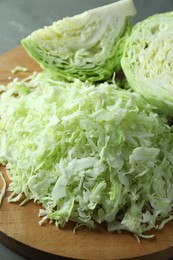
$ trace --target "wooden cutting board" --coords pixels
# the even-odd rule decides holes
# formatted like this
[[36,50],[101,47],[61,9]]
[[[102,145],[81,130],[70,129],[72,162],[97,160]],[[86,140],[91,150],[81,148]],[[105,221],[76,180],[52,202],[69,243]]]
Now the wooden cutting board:
[[[156,237],[148,240],[142,239],[140,243],[137,240],[132,234],[126,233],[117,234],[115,233],[108,233],[102,226],[96,230],[89,230],[83,227],[78,229],[74,235],[73,230],[73,225],[69,224],[65,229],[59,229],[53,224],[46,224],[40,227],[38,223],[39,219],[38,214],[40,206],[31,201],[23,206],[21,206],[17,203],[8,203],[7,198],[10,192],[7,192],[0,208],[0,242],[4,244],[19,253],[31,259],[61,259],[61,257],[80,259],[93,259],[97,260],[108,259],[128,259],[132,258],[139,259],[157,259],[165,260],[173,257],[173,222],[168,223],[164,229],[160,231],[154,231],[155,236]],[[10,76],[15,77],[24,77],[30,74],[34,71],[40,70],[39,66],[32,60],[28,56],[24,49],[20,46],[6,53],[0,57],[0,84],[6,84],[11,81],[7,78]],[[17,75],[12,75],[10,71],[17,65],[23,66],[28,68],[27,72],[18,73]],[[0,169],[5,173],[4,167]],[[0,181],[0,189],[2,184]]]

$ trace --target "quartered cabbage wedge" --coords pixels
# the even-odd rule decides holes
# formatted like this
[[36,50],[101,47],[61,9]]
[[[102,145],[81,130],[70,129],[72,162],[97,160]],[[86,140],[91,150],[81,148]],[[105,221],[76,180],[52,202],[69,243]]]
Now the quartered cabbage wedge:
[[135,25],[126,43],[122,60],[122,66],[127,79],[132,89],[140,93],[151,103],[162,112],[172,116],[173,114],[173,12],[166,13],[158,14],[152,16],[141,22]]
[[136,11],[132,0],[123,0],[118,2],[94,9],[92,9],[83,13],[72,17],[68,17],[53,23],[51,26],[47,26],[34,32],[21,42],[28,52],[52,78],[65,79],[63,80],[72,81],[75,77],[83,81],[88,80],[93,82],[107,79],[116,71],[120,70],[120,61],[125,40],[130,32],[131,28],[129,21],[129,17],[134,16]]

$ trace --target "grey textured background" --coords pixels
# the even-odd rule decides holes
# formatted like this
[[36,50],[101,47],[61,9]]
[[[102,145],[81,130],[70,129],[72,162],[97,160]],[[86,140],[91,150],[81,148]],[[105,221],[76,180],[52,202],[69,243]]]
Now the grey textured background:
[[[116,1],[110,0],[0,0],[0,54],[1,54],[16,46],[20,43],[21,39],[25,37],[33,31],[45,25],[50,25],[54,21],[58,20],[64,17],[74,15],[91,8],[111,3]],[[134,0],[134,2],[138,12],[137,16],[133,20],[133,24],[153,14],[158,13],[165,12],[173,10],[173,0]],[[26,259],[22,257],[8,249],[1,244],[0,245],[0,260],[23,260]]]

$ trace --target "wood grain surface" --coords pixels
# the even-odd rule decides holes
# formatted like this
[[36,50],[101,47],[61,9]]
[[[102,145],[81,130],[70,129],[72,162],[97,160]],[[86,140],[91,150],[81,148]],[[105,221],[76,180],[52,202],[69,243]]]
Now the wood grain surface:
[[[78,229],[74,235],[73,230],[73,224],[69,224],[65,229],[59,229],[53,224],[46,223],[44,226],[39,226],[38,221],[40,220],[38,216],[40,206],[31,201],[23,206],[21,206],[17,203],[8,203],[7,198],[10,192],[6,192],[6,195],[2,202],[0,209],[0,242],[4,244],[19,253],[31,259],[38,259],[39,253],[42,257],[40,259],[62,259],[66,258],[83,259],[93,259],[97,260],[108,259],[157,259],[166,260],[173,257],[173,222],[168,223],[164,229],[160,231],[153,231],[156,236],[153,238],[148,240],[142,239],[140,243],[137,240],[132,234],[126,233],[116,234],[118,233],[109,233],[102,226],[95,230],[89,230],[83,227]],[[24,49],[20,46],[6,53],[0,57],[0,84],[6,84],[10,81],[7,77],[24,77],[36,70],[40,70],[39,66],[32,60],[28,56]],[[12,75],[10,71],[17,65],[23,66],[28,68],[27,72],[18,73],[17,75]],[[1,170],[5,173],[5,169],[1,166]]]

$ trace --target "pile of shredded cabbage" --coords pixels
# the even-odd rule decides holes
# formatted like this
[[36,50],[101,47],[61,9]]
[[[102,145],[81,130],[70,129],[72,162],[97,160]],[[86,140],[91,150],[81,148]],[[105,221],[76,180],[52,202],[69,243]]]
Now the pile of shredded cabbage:
[[173,136],[172,129],[166,124],[166,120],[152,111],[152,107],[138,94],[116,88],[116,84],[103,83],[96,86],[75,80],[72,84],[53,80],[45,77],[43,72],[33,76],[30,80],[26,79],[9,83],[7,87],[2,86],[3,92],[0,97],[0,163],[5,164],[10,181],[10,190],[13,191],[8,200],[12,202],[18,201],[24,194],[26,198],[22,203],[32,199],[36,202],[41,204],[43,208],[39,214],[43,217],[39,224],[42,224],[46,219],[55,220],[58,225],[64,227],[69,220],[94,228],[97,223],[106,222],[109,231],[120,230],[128,230],[137,236],[152,237],[144,232],[154,228],[162,228],[167,221],[173,219],[171,213],[173,205]]

